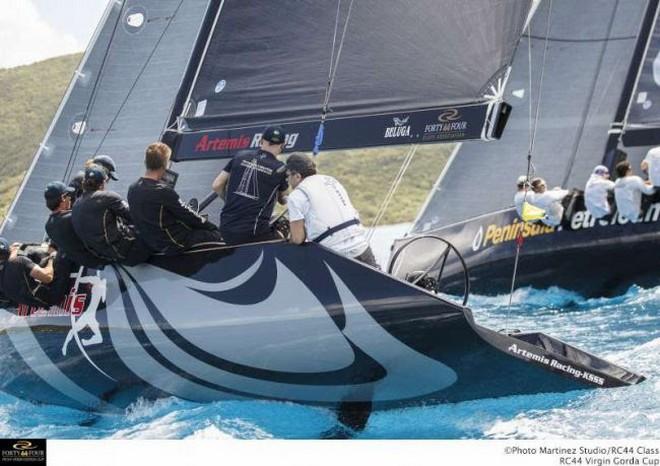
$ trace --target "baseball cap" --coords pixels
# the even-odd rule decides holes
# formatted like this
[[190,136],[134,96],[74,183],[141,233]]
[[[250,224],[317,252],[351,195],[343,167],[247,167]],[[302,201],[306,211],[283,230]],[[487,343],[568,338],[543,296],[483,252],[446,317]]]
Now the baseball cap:
[[44,192],[44,196],[46,200],[55,200],[61,198],[62,195],[67,194],[71,194],[75,192],[74,188],[66,186],[63,182],[58,181],[54,181],[47,184]]
[[279,126],[269,126],[263,131],[262,138],[267,141],[274,144],[281,144],[285,142],[286,134],[284,130]]
[[517,178],[517,186],[520,187],[524,186],[525,182],[526,184],[528,180],[526,175],[522,175]]
[[116,172],[116,164],[110,156],[106,155],[96,155],[92,160],[92,162],[103,167],[106,171],[109,177],[114,180],[118,180]]
[[602,176],[609,175],[609,171],[607,167],[603,165],[598,165],[594,168],[593,173],[593,174]]
[[107,174],[104,168],[99,165],[91,165],[85,169],[84,178],[85,182],[92,181],[97,184],[101,184],[107,180]]

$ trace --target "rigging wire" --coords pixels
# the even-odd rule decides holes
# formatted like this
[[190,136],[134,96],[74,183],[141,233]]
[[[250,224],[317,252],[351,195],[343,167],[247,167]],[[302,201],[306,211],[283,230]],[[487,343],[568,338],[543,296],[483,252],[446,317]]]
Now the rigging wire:
[[369,229],[367,237],[367,241],[369,244],[375,232],[376,226],[380,223],[394,194],[402,182],[403,177],[411,163],[416,153],[419,144],[413,144],[410,148],[404,159],[400,168],[379,208]]
[[[543,55],[537,93],[537,100],[534,119],[532,122],[532,70],[531,47],[531,21],[527,30],[528,40],[528,54],[529,102],[529,114],[530,136],[527,158],[527,162],[526,183],[529,184],[531,171],[533,166],[532,161],[535,139],[537,131],[542,97],[542,87],[546,62],[552,13],[553,0],[550,0],[548,10]],[[516,237],[516,252],[512,277],[504,330],[508,329],[508,325],[519,262],[520,252],[524,242],[521,230]],[[527,193],[526,189],[523,198],[523,206],[526,201]]]
[[127,1],[123,0],[110,36],[107,49],[106,49],[102,59],[98,74],[95,79],[91,94],[84,111],[82,119],[82,125],[76,136],[67,164],[62,181],[66,182],[66,179],[70,177],[74,165],[77,158],[78,152],[86,134],[88,125],[87,121],[91,110],[98,94],[98,87],[102,79],[105,67],[119,23],[121,20]]
[[341,54],[343,47],[354,2],[354,0],[350,1],[339,45],[335,56],[336,41],[339,24],[340,14],[341,0],[338,1],[334,33],[332,46],[330,68],[323,103],[321,109],[321,119],[315,139],[313,151],[314,156],[318,154],[324,138],[324,125],[328,111],[328,107]]
[[168,21],[147,58],[133,82],[119,108],[114,115],[109,125],[92,155],[97,155],[113,126],[123,109],[144,72],[151,61],[163,38],[179,11],[184,1],[185,0],[180,0],[175,10],[169,17]]

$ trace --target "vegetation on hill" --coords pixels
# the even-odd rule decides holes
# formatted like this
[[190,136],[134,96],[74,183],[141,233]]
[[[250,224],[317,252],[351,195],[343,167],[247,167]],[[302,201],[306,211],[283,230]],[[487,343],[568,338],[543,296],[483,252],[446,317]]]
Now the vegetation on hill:
[[[0,87],[4,101],[0,107],[0,200],[0,219],[1,221],[55,113],[81,55],[75,54],[47,60],[36,64],[8,69],[0,69]],[[321,153],[317,160],[320,171],[337,177],[347,189],[365,224],[370,225],[398,172],[410,146],[395,147]],[[451,145],[425,145],[420,146],[380,224],[387,224],[412,221],[446,162],[451,150]]]
[[0,111],[0,220],[3,218],[28,167],[54,115],[71,78],[73,72],[81,58],[81,54],[74,54],[47,60],[30,65],[0,70],[0,92],[3,97]]

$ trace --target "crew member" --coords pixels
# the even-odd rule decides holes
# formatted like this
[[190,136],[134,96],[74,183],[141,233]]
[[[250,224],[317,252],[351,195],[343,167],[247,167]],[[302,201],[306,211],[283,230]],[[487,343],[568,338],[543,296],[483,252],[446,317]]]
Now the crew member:
[[353,206],[345,189],[334,177],[317,174],[315,163],[309,156],[299,153],[293,153],[287,160],[286,165],[288,182],[294,190],[289,194],[287,204],[288,208],[292,243],[301,245],[307,239],[321,244],[341,254],[378,268],[367,238],[366,231],[360,223],[359,214]]
[[106,263],[112,263],[117,262],[128,265],[134,265],[146,261],[151,253],[150,249],[138,238],[135,227],[132,223],[128,205],[117,193],[105,190],[107,179],[106,171],[98,165],[92,165],[85,170],[84,187],[84,195],[74,204],[72,212],[72,222],[75,231],[88,249]]
[[534,193],[530,188],[530,184],[528,180],[527,176],[523,175],[518,177],[516,187],[517,185],[517,191],[514,197],[514,204],[519,217],[523,217],[522,208],[524,202],[533,203]]
[[288,188],[285,165],[276,158],[282,152],[286,136],[282,128],[274,126],[265,129],[261,139],[259,150],[240,153],[229,162],[213,182],[212,188],[225,202],[221,215],[220,230],[225,241],[230,244],[264,241],[282,238],[269,224],[276,198],[281,205],[286,203],[285,192]]
[[71,196],[71,204],[73,205],[77,199],[81,197],[83,192],[84,171],[80,170],[76,175],[71,178],[69,182],[68,187],[73,189]]
[[44,193],[47,207],[52,212],[45,226],[45,229],[51,241],[57,248],[58,252],[76,264],[93,268],[99,268],[104,264],[101,260],[86,249],[81,240],[76,233],[73,226],[71,209],[72,199],[75,194],[75,189],[59,181],[55,181],[48,184]]
[[218,228],[183,203],[175,190],[161,180],[166,171],[170,160],[171,150],[166,144],[156,142],[147,147],[145,155],[146,172],[144,176],[131,185],[128,192],[128,200],[131,216],[139,232],[140,239],[144,242],[154,251],[172,255],[199,244],[212,242],[216,243],[222,240]]
[[19,254],[20,244],[16,243],[10,245],[6,239],[0,237],[0,288],[5,297],[16,303],[44,308],[48,308],[52,305],[60,304],[68,291],[71,268],[71,262],[57,257],[57,252],[51,249],[43,263],[37,264],[26,255]]
[[540,221],[549,226],[556,226],[560,225],[564,211],[561,201],[569,194],[568,190],[562,189],[557,187],[551,190],[547,190],[547,184],[543,178],[538,177],[532,180],[531,185],[534,195],[532,205],[545,210],[545,217]]
[[641,163],[641,167],[642,171],[646,172],[649,180],[653,186],[660,187],[660,146],[656,146],[658,147],[651,148],[647,153],[644,160]]
[[649,195],[654,193],[654,188],[650,183],[645,183],[641,177],[633,175],[632,169],[629,161],[622,161],[616,165],[617,178],[614,188],[615,199],[620,217],[635,223],[639,220],[641,204],[641,197],[642,193]]
[[599,219],[611,213],[611,208],[608,200],[608,196],[614,189],[615,183],[609,179],[610,176],[608,168],[603,165],[597,165],[594,169],[585,186],[584,196],[586,208],[594,218]]
[[106,155],[96,155],[89,161],[85,164],[85,168],[93,164],[98,165],[105,169],[108,178],[113,180],[118,181],[117,171],[115,162],[110,156]]

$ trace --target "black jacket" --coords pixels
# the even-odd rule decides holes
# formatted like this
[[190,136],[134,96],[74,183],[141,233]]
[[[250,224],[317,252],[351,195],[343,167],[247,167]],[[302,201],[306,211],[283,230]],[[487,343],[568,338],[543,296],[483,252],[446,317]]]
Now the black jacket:
[[111,262],[123,261],[128,255],[135,242],[136,235],[135,228],[132,224],[128,205],[118,194],[110,191],[97,191],[93,192],[85,192],[75,203],[72,210],[72,222],[75,232],[87,248],[97,256]]
[[74,229],[72,221],[72,211],[62,211],[60,212],[53,212],[50,216],[45,226],[48,236],[58,249],[58,253],[67,257],[76,264],[94,268],[102,266],[104,262],[93,254],[86,248]]
[[38,290],[42,285],[30,275],[36,264],[26,256],[22,255],[6,261],[0,268],[0,288],[5,296],[15,303],[39,307],[49,307],[49,303],[41,299],[38,294]]
[[178,194],[172,188],[161,182],[146,178],[141,178],[130,186],[127,197],[130,208],[131,217],[139,232],[140,239],[146,243],[152,250],[168,254],[179,252],[189,247],[193,230],[216,230],[215,226],[199,215],[182,202]]

